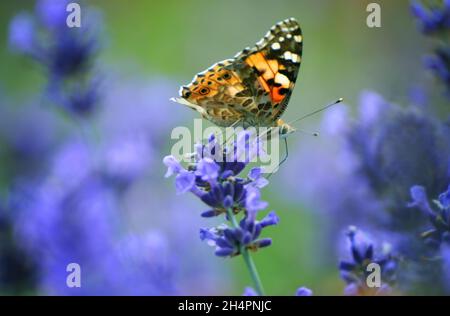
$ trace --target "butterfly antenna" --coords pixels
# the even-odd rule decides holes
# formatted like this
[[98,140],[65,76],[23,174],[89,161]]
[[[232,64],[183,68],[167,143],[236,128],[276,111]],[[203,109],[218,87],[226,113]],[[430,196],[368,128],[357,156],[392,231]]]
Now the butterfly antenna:
[[[343,102],[343,98],[341,96],[341,98],[316,110],[303,116],[288,123],[289,125],[293,125],[292,124],[307,118],[323,111],[333,106],[342,102]],[[315,134],[314,136],[316,136]]]
[[312,132],[300,129],[296,129],[296,131],[303,133],[310,136],[317,137],[319,136],[319,133],[317,132]]
[[[292,125],[294,123],[302,120],[321,112],[329,108],[330,107],[342,102],[343,102],[343,98],[342,97],[337,100],[312,112],[305,115],[288,123],[288,125]],[[308,135],[316,137],[320,135],[319,134],[318,132],[310,132],[299,129],[296,129],[297,131],[302,132]],[[276,127],[271,127],[266,131],[258,137],[261,137],[271,132]]]

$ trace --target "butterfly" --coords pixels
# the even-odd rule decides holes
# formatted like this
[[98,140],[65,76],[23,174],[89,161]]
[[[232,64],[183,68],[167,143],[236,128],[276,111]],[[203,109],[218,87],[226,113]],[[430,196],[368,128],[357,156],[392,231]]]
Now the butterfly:
[[197,111],[206,119],[219,126],[226,127],[241,123],[244,128],[251,127],[280,127],[280,134],[285,135],[296,130],[280,118],[286,109],[293,91],[302,59],[303,37],[299,23],[293,18],[276,23],[254,47],[248,47],[236,54],[234,58],[221,61],[216,63],[204,71],[197,74],[189,84],[180,88],[179,97],[173,100]]

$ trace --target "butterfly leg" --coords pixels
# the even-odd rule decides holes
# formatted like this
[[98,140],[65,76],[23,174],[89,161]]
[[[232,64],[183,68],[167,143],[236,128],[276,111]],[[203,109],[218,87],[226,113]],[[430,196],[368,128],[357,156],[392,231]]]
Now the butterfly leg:
[[[281,161],[279,163],[276,170],[278,170],[282,164],[286,161],[289,155],[288,146],[287,137],[284,138],[285,148],[285,155]],[[266,178],[267,180],[276,172],[271,172]]]
[[285,147],[285,155],[283,159],[281,161],[278,166],[278,168],[286,161],[289,155],[288,147],[287,138],[288,137],[284,137]]
[[[234,139],[234,132],[232,135],[225,140],[224,141],[222,145],[224,149],[226,146],[233,137]],[[237,126],[242,120],[243,119],[239,119],[234,122],[234,123],[229,126],[229,128],[233,128]]]

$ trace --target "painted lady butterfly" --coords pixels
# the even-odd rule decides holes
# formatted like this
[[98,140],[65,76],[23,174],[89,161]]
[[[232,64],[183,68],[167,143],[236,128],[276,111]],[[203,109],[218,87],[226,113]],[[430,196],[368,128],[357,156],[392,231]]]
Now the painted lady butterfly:
[[217,63],[195,76],[191,83],[180,88],[180,98],[172,99],[197,111],[205,118],[219,126],[225,127],[237,124],[242,124],[244,128],[251,126],[260,127],[280,127],[280,134],[287,134],[295,130],[280,119],[287,106],[295,84],[302,58],[303,37],[300,26],[294,18],[289,18],[276,24],[269,31],[254,47],[245,49],[237,54],[233,59],[228,59]]

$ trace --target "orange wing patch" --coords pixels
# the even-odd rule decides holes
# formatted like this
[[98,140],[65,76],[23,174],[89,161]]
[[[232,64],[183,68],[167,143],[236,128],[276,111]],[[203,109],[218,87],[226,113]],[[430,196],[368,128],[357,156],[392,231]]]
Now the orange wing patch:
[[245,58],[245,62],[251,67],[255,68],[259,74],[257,78],[258,81],[266,92],[270,93],[271,99],[273,103],[279,103],[283,100],[285,96],[284,89],[288,89],[290,86],[290,80],[284,75],[278,71],[286,68],[275,59],[266,59],[262,52],[257,52]]

